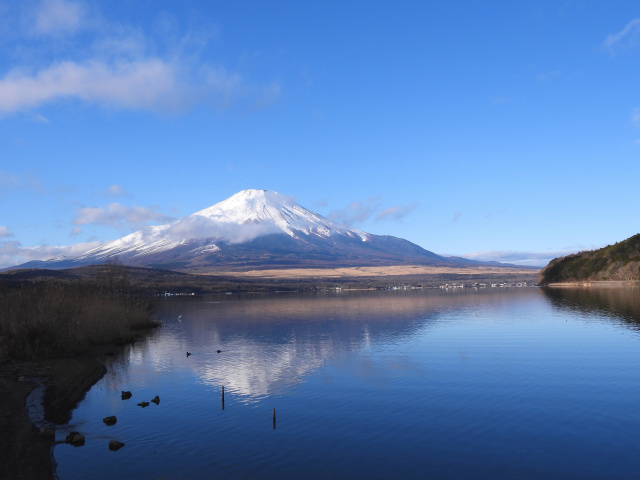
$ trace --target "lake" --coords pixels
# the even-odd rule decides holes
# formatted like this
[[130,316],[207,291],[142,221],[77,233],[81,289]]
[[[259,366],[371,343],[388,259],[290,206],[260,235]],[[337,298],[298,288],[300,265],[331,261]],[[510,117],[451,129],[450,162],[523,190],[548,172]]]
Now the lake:
[[[459,479],[640,478],[640,289],[630,287],[611,289],[572,289],[504,288],[439,290],[337,292],[310,294],[236,295],[159,298],[156,313],[164,326],[109,360],[107,373],[90,391],[74,413],[70,424],[56,433],[60,441],[73,429],[86,434],[85,446],[56,445],[54,453],[60,480],[78,479],[341,478],[444,478]],[[122,449],[110,452],[108,444],[112,438],[126,443]],[[143,408],[136,404],[159,395],[160,403]],[[117,415],[117,425],[107,427],[101,419]],[[132,399],[121,400],[121,390],[132,391]]]

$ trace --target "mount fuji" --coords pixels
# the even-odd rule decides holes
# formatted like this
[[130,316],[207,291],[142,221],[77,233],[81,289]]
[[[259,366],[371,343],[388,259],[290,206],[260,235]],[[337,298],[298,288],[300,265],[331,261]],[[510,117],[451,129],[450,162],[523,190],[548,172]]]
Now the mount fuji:
[[120,264],[158,268],[193,273],[203,273],[219,271],[285,268],[306,268],[403,265],[438,265],[447,266],[480,263],[467,260],[442,257],[401,238],[375,235],[343,226],[298,205],[293,198],[272,191],[251,189],[242,191],[219,203],[169,224],[148,227],[89,251],[79,256],[29,262],[14,268],[38,268],[57,269],[102,263],[115,257]]

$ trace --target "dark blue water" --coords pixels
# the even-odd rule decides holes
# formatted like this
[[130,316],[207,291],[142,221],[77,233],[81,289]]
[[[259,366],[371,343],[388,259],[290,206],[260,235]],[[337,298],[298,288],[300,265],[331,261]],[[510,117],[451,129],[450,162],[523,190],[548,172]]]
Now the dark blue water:
[[[165,325],[144,342],[130,347],[110,361],[108,374],[90,391],[59,438],[72,429],[87,434],[85,447],[57,446],[54,451],[60,479],[344,478],[640,478],[640,297],[638,289],[596,290],[558,290],[548,293],[532,288],[469,291],[349,292],[316,295],[222,296],[160,299],[157,314]],[[127,444],[116,453],[107,449],[110,438]],[[135,404],[150,400],[159,394],[161,402],[143,409]],[[116,414],[119,423],[107,428],[101,418]],[[132,390],[133,398],[122,402],[119,391]],[[224,411],[221,396],[222,385],[225,389]]]

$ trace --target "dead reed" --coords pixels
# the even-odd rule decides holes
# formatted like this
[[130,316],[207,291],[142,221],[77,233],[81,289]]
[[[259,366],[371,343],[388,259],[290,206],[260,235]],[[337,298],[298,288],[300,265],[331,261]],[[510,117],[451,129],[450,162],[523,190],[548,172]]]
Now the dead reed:
[[157,326],[157,322],[153,321],[150,303],[144,298],[132,294],[125,289],[101,282],[45,282],[0,290],[0,363],[9,359],[21,359],[30,360],[66,356],[85,351],[93,346],[129,342],[134,338],[136,330]]

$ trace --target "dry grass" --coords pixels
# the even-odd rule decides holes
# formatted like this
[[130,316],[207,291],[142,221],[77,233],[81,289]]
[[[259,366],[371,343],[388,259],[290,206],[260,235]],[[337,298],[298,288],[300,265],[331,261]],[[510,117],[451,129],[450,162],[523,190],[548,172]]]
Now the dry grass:
[[513,267],[491,267],[487,266],[469,267],[454,267],[411,265],[400,265],[397,266],[355,267],[333,268],[303,268],[239,271],[215,272],[216,275],[222,275],[231,277],[299,279],[312,278],[376,277],[416,275],[470,275],[513,274],[521,274],[530,275],[536,272],[532,269]]
[[151,316],[150,304],[145,300],[125,292],[106,288],[97,284],[47,282],[38,284],[6,289],[0,293],[0,362],[10,359],[42,359],[69,355],[84,351],[96,345],[129,342],[134,336],[135,330],[156,325]]

